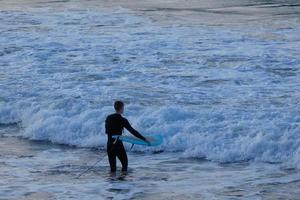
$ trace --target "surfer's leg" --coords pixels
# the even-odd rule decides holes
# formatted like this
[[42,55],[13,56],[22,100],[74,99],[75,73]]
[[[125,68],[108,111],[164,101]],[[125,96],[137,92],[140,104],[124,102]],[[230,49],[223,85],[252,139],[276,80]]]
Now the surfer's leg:
[[114,149],[112,149],[106,148],[108,149],[107,152],[110,166],[111,172],[115,172],[116,170],[116,153]]
[[121,145],[123,146],[119,149],[118,150],[117,156],[120,161],[122,165],[122,170],[123,172],[127,171],[128,165],[128,160],[126,151],[123,145]]

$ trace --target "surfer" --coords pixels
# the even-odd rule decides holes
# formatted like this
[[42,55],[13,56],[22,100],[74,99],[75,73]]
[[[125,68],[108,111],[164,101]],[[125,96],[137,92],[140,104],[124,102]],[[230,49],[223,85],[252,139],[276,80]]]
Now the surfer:
[[116,135],[122,135],[123,129],[125,128],[132,134],[136,137],[148,143],[148,142],[144,136],[143,136],[131,126],[128,120],[121,115],[124,111],[124,103],[121,101],[115,101],[114,105],[115,113],[108,115],[105,121],[105,130],[108,137],[107,146],[107,152],[110,166],[111,172],[115,172],[116,170],[116,158],[117,156],[122,165],[122,171],[125,172],[127,171],[128,163],[127,153],[126,153],[125,149],[121,140],[115,139],[111,136]]

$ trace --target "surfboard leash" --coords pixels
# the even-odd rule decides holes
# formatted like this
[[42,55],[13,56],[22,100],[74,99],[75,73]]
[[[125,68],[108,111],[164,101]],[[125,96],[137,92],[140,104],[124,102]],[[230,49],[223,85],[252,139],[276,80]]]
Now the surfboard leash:
[[132,144],[130,149],[131,151],[134,146],[134,144]]
[[[76,179],[80,178],[82,175],[89,171],[93,168],[101,161],[108,156],[108,152],[107,154],[96,162],[91,166],[89,167],[84,171],[77,176]],[[108,150],[109,154],[113,149],[114,145],[115,145],[119,138],[118,136],[113,143],[113,145],[109,151]]]

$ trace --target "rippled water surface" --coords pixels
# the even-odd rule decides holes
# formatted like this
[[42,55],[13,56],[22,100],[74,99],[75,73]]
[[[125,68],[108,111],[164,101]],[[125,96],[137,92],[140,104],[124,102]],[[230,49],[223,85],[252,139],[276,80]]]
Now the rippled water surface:
[[[220,164],[200,159],[189,159],[181,157],[176,153],[143,154],[129,153],[130,168],[127,176],[118,172],[115,176],[110,174],[104,151],[73,148],[62,146],[51,145],[41,142],[30,142],[24,140],[9,138],[2,138],[0,143],[1,151],[0,164],[1,182],[0,189],[1,195],[0,199],[50,199],[177,199],[298,199],[300,193],[299,189],[300,183],[300,175],[299,170],[278,168],[275,164],[251,163],[228,163]],[[88,168],[92,167],[89,171],[77,179],[78,175]],[[94,163],[99,159],[103,159],[100,163],[93,167]]]

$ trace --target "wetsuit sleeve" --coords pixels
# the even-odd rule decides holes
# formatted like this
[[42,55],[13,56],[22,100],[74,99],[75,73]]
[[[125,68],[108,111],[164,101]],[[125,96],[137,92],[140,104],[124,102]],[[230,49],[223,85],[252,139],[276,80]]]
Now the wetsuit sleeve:
[[136,137],[141,139],[145,141],[147,139],[144,137],[137,131],[131,126],[127,119],[124,118],[124,127],[132,134]]

